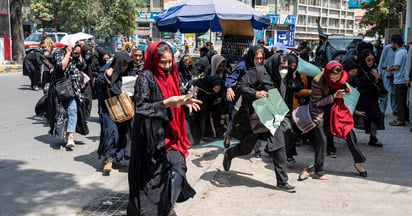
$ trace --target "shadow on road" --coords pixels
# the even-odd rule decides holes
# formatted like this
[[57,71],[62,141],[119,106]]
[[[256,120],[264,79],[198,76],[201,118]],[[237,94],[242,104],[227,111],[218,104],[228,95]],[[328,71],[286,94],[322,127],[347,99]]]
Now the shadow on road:
[[2,202],[0,206],[0,211],[2,215],[27,215],[35,213],[41,214],[47,212],[46,214],[52,215],[55,208],[61,207],[74,208],[84,205],[84,201],[80,197],[87,197],[94,192],[102,189],[96,184],[90,184],[85,187],[77,184],[72,174],[57,172],[50,172],[34,169],[26,169],[22,168],[26,163],[15,160],[0,160],[0,169],[3,173],[0,177],[0,182],[3,184],[0,188],[0,195]]

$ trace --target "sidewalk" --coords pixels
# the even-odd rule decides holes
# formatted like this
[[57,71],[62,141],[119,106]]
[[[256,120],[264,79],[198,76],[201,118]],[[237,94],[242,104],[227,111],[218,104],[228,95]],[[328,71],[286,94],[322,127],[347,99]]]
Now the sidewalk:
[[22,64],[0,64],[0,74],[9,73],[14,73],[21,72],[22,70]]
[[[412,180],[412,149],[411,142],[412,134],[409,130],[411,123],[406,127],[392,127],[387,124],[395,118],[390,113],[385,119],[386,131],[378,131],[378,138],[384,144],[384,148],[379,148],[368,146],[369,136],[362,131],[356,130],[360,148],[368,160],[363,164],[369,173],[367,178],[360,178],[353,165],[353,160],[344,140],[335,139],[337,150],[337,158],[326,157],[325,170],[329,180],[323,181],[310,178],[304,182],[297,181],[300,171],[314,160],[313,147],[306,145],[297,148],[298,154],[295,164],[287,165],[290,184],[296,186],[298,192],[293,194],[275,190],[276,181],[271,160],[267,155],[260,159],[248,156],[233,159],[230,171],[225,172],[222,167],[223,153],[222,141],[218,140],[207,144],[192,146],[187,160],[188,168],[187,176],[189,182],[197,192],[196,197],[174,207],[178,216],[227,215],[239,216],[246,215],[394,215],[412,215]],[[124,192],[107,194],[85,208],[81,215],[125,215],[127,202],[127,185],[125,181]]]

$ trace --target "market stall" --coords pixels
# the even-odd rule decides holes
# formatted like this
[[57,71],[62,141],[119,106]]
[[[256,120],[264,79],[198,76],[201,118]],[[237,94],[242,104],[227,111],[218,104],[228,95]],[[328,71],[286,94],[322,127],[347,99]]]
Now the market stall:
[[266,17],[248,5],[236,0],[187,0],[176,6],[169,8],[165,13],[161,14],[155,18],[156,24],[160,31],[176,32],[178,30],[182,33],[204,33],[210,29],[213,32],[223,32],[223,38],[221,54],[232,62],[240,60],[244,50],[251,46],[253,39],[253,29],[262,29],[270,25],[270,19]]

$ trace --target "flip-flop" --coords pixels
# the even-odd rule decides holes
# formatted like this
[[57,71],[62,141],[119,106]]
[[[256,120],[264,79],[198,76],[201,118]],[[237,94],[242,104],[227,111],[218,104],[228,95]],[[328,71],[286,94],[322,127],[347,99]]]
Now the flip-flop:
[[312,171],[310,168],[306,168],[299,174],[298,181],[303,181],[307,179],[308,179],[308,178],[310,175]]

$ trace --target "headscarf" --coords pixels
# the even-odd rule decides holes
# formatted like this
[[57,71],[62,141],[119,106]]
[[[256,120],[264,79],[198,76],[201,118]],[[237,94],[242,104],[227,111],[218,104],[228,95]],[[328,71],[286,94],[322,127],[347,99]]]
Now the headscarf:
[[[178,70],[173,56],[172,69],[167,77],[159,64],[160,57],[157,52],[157,47],[161,44],[166,44],[162,41],[157,41],[159,42],[154,42],[149,45],[146,50],[145,60],[143,70],[150,70],[153,74],[156,82],[159,88],[164,100],[172,96],[179,96],[180,92],[178,78]],[[179,152],[186,157],[190,143],[187,137],[184,113],[184,109],[181,107],[176,108],[174,107],[170,107],[173,117],[169,122],[165,123],[165,147],[166,151],[174,150]]]
[[353,57],[353,56],[350,58],[346,58],[342,60],[342,64],[344,71],[348,71],[347,72],[355,68],[359,68],[359,65],[358,64]]
[[372,49],[364,49],[360,51],[358,61],[359,59],[361,69],[365,72],[369,72],[374,66],[373,64],[371,67],[368,67],[366,61],[366,57],[368,57],[370,55],[376,56],[375,55]]
[[130,66],[130,62],[132,62],[132,59],[127,53],[123,52],[118,52],[117,54],[116,52],[111,63],[110,67],[113,68],[113,71],[110,82],[110,89],[113,93],[117,95],[121,93],[122,93],[121,88],[121,84],[122,69],[124,65],[128,65],[128,67]]
[[217,72],[217,70],[220,64],[224,61],[226,61],[226,59],[222,56],[218,54],[217,54],[213,56],[212,55],[211,62],[211,73],[212,77],[214,75],[218,75]]
[[83,58],[87,61],[85,62],[90,62],[91,60],[92,59],[86,60],[85,57],[87,53],[87,51],[92,50],[92,46],[91,48],[90,46],[86,44],[82,47],[81,51],[82,57]]
[[258,49],[262,49],[263,52],[263,50],[260,46],[256,45],[251,47],[248,50],[244,59],[247,68],[251,68],[255,67],[254,63],[254,59],[256,55]]
[[107,54],[108,56],[108,54],[105,49],[104,49],[101,47],[97,47],[95,52],[94,55],[96,55],[98,59],[100,67],[101,66],[102,66],[106,64],[107,63],[103,60],[103,56]]
[[[338,89],[344,85],[348,77],[348,73],[347,72],[343,70],[343,66],[337,61],[330,61],[325,67],[323,77],[326,82],[328,86],[335,90]],[[335,66],[339,66],[342,70],[342,74],[340,80],[336,82],[331,81],[330,78],[331,71]]]
[[281,78],[280,74],[279,73],[279,66],[282,62],[282,55],[278,53],[277,53],[275,54],[274,54],[266,60],[266,61],[264,65],[267,71],[275,82],[280,82]]
[[[344,98],[336,98],[334,103],[331,109],[330,120],[331,131],[332,135],[342,139],[346,139],[347,134],[353,129],[354,123],[353,118],[350,111],[344,103]],[[326,82],[328,86],[335,90],[341,88],[345,83],[348,77],[348,73],[343,70],[343,66],[337,61],[330,61],[325,67],[323,77]],[[339,66],[342,70],[342,74],[340,80],[336,82],[332,82],[330,79],[331,69],[336,66]]]

